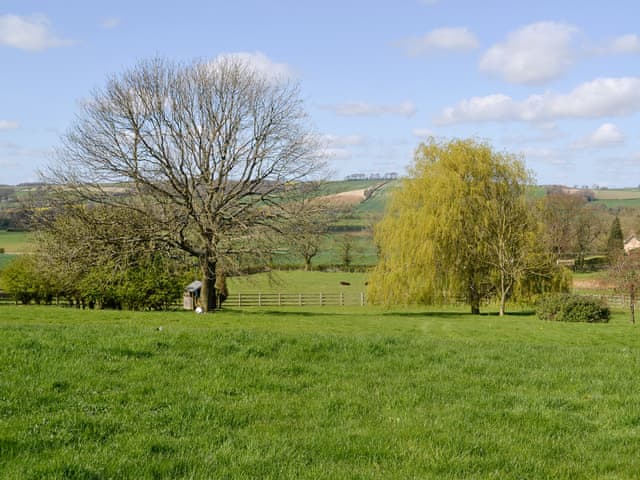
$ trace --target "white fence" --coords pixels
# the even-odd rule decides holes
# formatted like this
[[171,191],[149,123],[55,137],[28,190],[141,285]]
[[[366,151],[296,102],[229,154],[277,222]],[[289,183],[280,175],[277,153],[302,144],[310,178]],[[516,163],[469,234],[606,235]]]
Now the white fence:
[[364,292],[342,292],[340,293],[233,293],[225,300],[224,305],[231,307],[253,307],[298,306],[364,306],[366,303],[366,297]]

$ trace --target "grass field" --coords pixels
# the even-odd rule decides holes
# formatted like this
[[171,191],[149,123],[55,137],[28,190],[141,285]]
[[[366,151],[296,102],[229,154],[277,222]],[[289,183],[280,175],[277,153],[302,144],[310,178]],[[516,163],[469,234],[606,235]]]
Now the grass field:
[[6,265],[12,261],[16,256],[12,254],[0,254],[0,270]]
[[29,233],[27,232],[11,232],[0,230],[0,248],[4,248],[5,253],[9,254],[22,253],[29,251],[30,244]]
[[[343,291],[347,288],[362,291],[366,290],[365,283],[367,279],[367,273],[326,272],[280,271],[269,274],[263,273],[249,276],[229,278],[228,283],[230,292],[235,293],[253,292],[272,293],[316,293],[325,292],[330,293]],[[340,282],[348,282],[349,286],[341,285]]]
[[227,311],[203,317],[190,313],[142,313],[27,307],[0,307],[0,478],[135,479],[271,478],[276,479],[387,479],[391,478],[458,479],[551,478],[555,479],[636,478],[640,465],[637,449],[640,433],[640,392],[637,379],[640,354],[639,333],[620,316],[603,325],[546,323],[526,314],[506,317],[466,315],[457,311],[430,312],[410,311],[387,312],[370,309],[254,311]]
[[640,190],[628,188],[626,189],[603,189],[595,191],[596,203],[601,203],[605,205],[609,208],[629,208],[640,207]]

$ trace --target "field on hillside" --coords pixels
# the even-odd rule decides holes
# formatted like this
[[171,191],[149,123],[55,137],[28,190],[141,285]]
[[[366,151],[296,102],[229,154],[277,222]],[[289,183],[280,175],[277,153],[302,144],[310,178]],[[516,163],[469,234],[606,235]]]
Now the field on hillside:
[[0,230],[0,248],[4,248],[5,253],[24,253],[29,251],[29,243],[30,241],[28,232],[13,232],[2,230]]
[[604,204],[609,208],[640,207],[640,189],[634,189],[628,188],[626,189],[600,189],[595,191],[596,202]]
[[640,432],[640,390],[636,379],[640,358],[640,336],[621,316],[606,325],[545,323],[526,314],[505,317],[465,315],[457,311],[382,311],[371,309],[252,311],[227,311],[203,317],[190,313],[143,313],[27,307],[0,307],[0,478],[38,479],[43,478],[105,479],[112,478],[200,479],[221,478],[327,479],[346,478],[371,479],[403,478],[454,479],[554,478],[559,479],[635,478],[640,468],[637,448]]

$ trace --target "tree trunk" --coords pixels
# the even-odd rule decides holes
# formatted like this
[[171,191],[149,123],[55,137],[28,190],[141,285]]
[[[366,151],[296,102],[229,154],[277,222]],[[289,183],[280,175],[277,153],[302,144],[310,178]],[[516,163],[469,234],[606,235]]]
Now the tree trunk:
[[202,309],[206,312],[213,312],[217,307],[217,298],[215,285],[216,283],[216,262],[207,256],[200,257],[200,264],[202,279],[201,278],[202,286],[199,302]]
[[469,293],[469,301],[471,309],[471,313],[474,314],[479,314],[480,312],[480,296],[476,290],[475,288],[471,287]]
[[505,282],[504,273],[501,273],[501,284],[500,297],[499,316],[502,316],[501,317],[505,315],[505,307],[507,295],[507,288],[505,284]]
[[304,257],[305,267],[305,271],[311,271],[311,262],[312,258],[308,256],[306,256]]

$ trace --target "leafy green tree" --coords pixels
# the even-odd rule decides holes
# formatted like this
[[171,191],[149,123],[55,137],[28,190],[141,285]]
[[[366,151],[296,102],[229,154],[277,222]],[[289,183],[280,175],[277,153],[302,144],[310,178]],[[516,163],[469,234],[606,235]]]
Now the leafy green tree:
[[154,240],[146,216],[129,213],[125,218],[121,210],[95,206],[76,205],[67,207],[56,216],[48,220],[35,235],[35,252],[34,259],[37,265],[38,276],[50,283],[59,295],[74,301],[78,305],[108,308],[149,309],[164,309],[179,299],[186,280],[184,272],[187,268],[185,256],[161,243]]
[[616,216],[612,222],[607,242],[607,254],[611,265],[614,264],[624,252],[624,238],[619,217]]
[[375,240],[380,250],[380,260],[369,281],[369,294],[373,301],[386,304],[399,303],[435,303],[449,301],[461,297],[470,305],[472,313],[479,313],[481,300],[495,294],[500,299],[500,313],[504,314],[505,304],[519,282],[532,275],[547,276],[553,268],[550,256],[546,255],[537,236],[541,234],[540,228],[525,198],[525,191],[531,180],[521,161],[513,155],[493,151],[489,145],[472,140],[456,140],[440,143],[433,141],[419,146],[409,177],[393,195],[386,216],[375,228]]
[[25,254],[17,257],[13,260],[0,271],[0,286],[8,293],[14,297],[15,301],[23,304],[27,304],[33,301],[37,303],[51,303],[55,293],[55,287],[50,283],[49,278],[39,270],[36,259],[33,255]]

